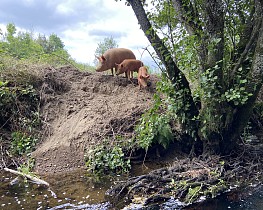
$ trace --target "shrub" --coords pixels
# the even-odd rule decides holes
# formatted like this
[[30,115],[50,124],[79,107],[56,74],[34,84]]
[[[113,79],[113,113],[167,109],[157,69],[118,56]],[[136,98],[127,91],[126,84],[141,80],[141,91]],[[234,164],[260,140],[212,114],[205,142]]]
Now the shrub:
[[118,174],[127,173],[130,168],[130,161],[124,159],[124,154],[121,147],[117,146],[112,146],[103,144],[101,145],[96,145],[94,149],[90,150],[86,156],[86,165],[88,168],[88,170],[93,172],[97,174],[102,174],[107,173],[114,172]]
[[11,150],[13,154],[20,155],[26,154],[32,151],[37,141],[37,139],[22,132],[16,131],[18,132],[13,132],[11,136],[12,136],[11,146]]

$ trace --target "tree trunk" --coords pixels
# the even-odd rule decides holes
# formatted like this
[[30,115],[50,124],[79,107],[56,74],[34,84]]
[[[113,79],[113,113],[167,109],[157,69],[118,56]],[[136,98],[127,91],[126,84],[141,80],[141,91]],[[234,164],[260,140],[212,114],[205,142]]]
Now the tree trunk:
[[199,111],[195,105],[188,82],[184,74],[180,70],[174,61],[173,61],[171,52],[170,52],[154,30],[147,16],[142,4],[140,0],[128,0],[128,2],[131,6],[138,20],[141,27],[149,41],[152,45],[155,51],[165,66],[167,71],[168,76],[170,80],[174,85],[176,91],[182,90],[185,107],[185,114],[188,118],[183,125],[195,133],[195,137],[197,137],[197,126],[196,122],[192,120],[195,116],[198,116]]
[[258,19],[260,27],[258,33],[256,41],[256,46],[254,54],[253,61],[250,72],[251,72],[249,83],[247,86],[247,91],[253,94],[243,106],[238,107],[234,110],[234,114],[232,123],[229,129],[225,130],[223,134],[224,134],[223,140],[221,143],[221,150],[225,152],[230,150],[229,145],[233,145],[235,140],[239,137],[242,132],[247,124],[250,118],[256,100],[263,83],[263,4],[262,2],[260,15]]

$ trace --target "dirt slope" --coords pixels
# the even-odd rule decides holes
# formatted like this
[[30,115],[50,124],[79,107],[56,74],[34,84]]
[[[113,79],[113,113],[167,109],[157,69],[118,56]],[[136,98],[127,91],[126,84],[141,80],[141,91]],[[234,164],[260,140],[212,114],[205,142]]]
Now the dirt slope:
[[84,166],[84,151],[89,150],[90,146],[96,144],[106,138],[111,138],[113,141],[115,136],[121,134],[128,137],[133,135],[133,127],[143,112],[149,108],[151,104],[157,78],[153,76],[150,79],[152,86],[146,91],[139,91],[136,78],[133,85],[122,76],[113,77],[104,73],[84,73],[69,67],[64,67],[60,69],[46,69],[44,73],[45,82],[42,86],[41,95],[42,106],[41,107],[41,115],[43,122],[43,138],[33,153],[36,163],[35,169],[38,173],[59,172],[71,170]]

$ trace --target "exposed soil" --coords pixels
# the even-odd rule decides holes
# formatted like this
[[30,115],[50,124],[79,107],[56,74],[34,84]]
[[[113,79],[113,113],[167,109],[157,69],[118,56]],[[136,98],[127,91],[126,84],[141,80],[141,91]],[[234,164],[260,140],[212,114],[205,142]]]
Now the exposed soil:
[[32,155],[36,162],[35,167],[35,171],[39,173],[63,172],[76,169],[84,166],[84,155],[86,150],[89,150],[90,146],[97,144],[105,139],[115,140],[117,135],[122,135],[128,138],[133,135],[134,126],[140,117],[151,105],[157,79],[153,74],[150,79],[151,86],[143,90],[139,90],[137,83],[137,79],[134,79],[134,85],[122,76],[112,76],[108,75],[104,72],[100,73],[93,73],[81,72],[71,67],[63,67],[59,69],[45,69],[44,75],[45,81],[42,86],[41,93],[41,116],[43,124],[43,138]]

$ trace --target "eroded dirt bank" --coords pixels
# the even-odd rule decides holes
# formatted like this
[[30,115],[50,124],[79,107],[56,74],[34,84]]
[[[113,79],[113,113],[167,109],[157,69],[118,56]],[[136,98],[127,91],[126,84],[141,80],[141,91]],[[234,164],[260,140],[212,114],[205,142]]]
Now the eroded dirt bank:
[[41,116],[43,123],[43,137],[37,148],[33,153],[33,157],[36,161],[35,168],[36,172],[42,173],[62,172],[77,169],[75,168],[84,167],[84,156],[85,150],[89,150],[90,146],[107,139],[114,140],[117,135],[121,135],[129,137],[133,135],[133,129],[135,124],[143,112],[149,108],[152,102],[152,97],[155,91],[155,86],[157,79],[155,76],[151,76],[150,80],[152,84],[148,90],[140,91],[138,87],[136,78],[133,85],[122,76],[113,77],[104,73],[93,73],[81,72],[71,67],[63,67],[59,69],[46,69],[44,77],[45,81],[42,87],[41,94],[41,99],[42,103],[41,110]]

